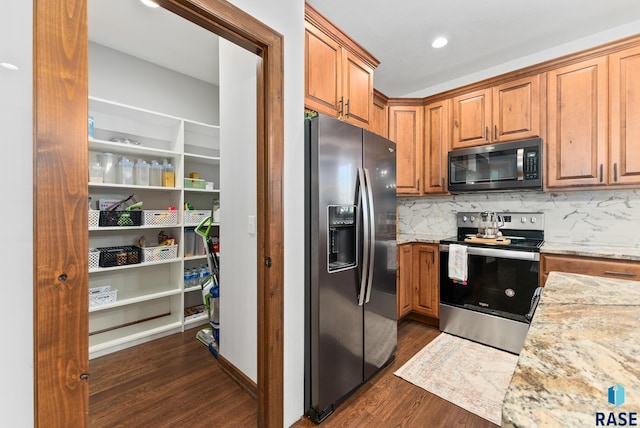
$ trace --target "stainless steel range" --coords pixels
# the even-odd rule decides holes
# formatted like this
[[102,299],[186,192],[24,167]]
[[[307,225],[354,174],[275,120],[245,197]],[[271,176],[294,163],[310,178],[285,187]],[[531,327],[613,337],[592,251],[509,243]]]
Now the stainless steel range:
[[464,212],[457,214],[457,236],[440,241],[440,330],[517,354],[521,349],[541,291],[539,287],[539,250],[544,240],[544,213],[503,212]]

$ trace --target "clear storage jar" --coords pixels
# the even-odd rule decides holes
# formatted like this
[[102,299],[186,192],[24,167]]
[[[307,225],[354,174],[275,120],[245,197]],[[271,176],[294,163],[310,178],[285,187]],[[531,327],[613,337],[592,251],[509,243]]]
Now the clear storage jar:
[[117,180],[117,184],[123,184],[130,185],[134,184],[133,170],[134,166],[133,162],[125,157],[123,157],[118,163],[116,170]]
[[103,171],[103,183],[116,183],[116,173],[115,154],[106,152],[98,155],[100,164],[102,165]]
[[135,165],[134,169],[135,177],[135,184],[143,186],[149,186],[150,182],[150,169],[149,165],[146,161],[142,160],[138,160]]
[[175,168],[170,164],[166,164],[163,168],[163,172],[162,176],[163,186],[166,187],[175,187]]
[[104,178],[103,177],[103,170],[102,166],[98,163],[93,163],[89,165],[89,182],[94,183],[103,183]]
[[162,182],[163,168],[157,161],[153,160],[150,165],[149,176],[149,182],[150,186],[162,186]]

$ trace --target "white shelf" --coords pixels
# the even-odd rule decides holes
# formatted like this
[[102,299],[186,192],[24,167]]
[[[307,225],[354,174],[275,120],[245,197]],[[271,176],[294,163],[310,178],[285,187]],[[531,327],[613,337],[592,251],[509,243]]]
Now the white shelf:
[[179,153],[175,151],[162,149],[158,149],[141,145],[129,144],[89,138],[88,143],[89,150],[105,152],[109,152],[134,156],[144,156],[166,158],[173,158],[179,156]]
[[133,264],[129,264],[120,266],[106,267],[99,267],[94,269],[90,269],[89,272],[90,274],[93,273],[113,271],[119,270],[132,269],[149,266],[156,265],[172,263],[181,262],[182,258],[178,256],[177,258],[166,260],[151,262],[144,262]]
[[138,296],[133,296],[108,304],[98,306],[90,307],[89,310],[90,313],[114,308],[122,306],[130,305],[143,302],[179,294],[183,291],[179,289],[173,289],[161,292],[142,294],[141,292]]
[[184,323],[185,327],[189,325],[200,323],[207,323],[208,321],[208,316],[205,312],[204,314],[190,315],[192,316],[185,317]]
[[[164,229],[175,238],[178,245],[178,257],[172,259],[104,268],[98,267],[90,270],[89,287],[110,286],[118,290],[118,300],[108,304],[89,308],[89,331],[103,331],[89,336],[89,353],[92,358],[142,343],[172,333],[176,330],[183,331],[185,326],[208,323],[207,313],[184,317],[185,306],[191,306],[201,300],[201,287],[182,289],[185,261],[207,261],[207,255],[183,257],[185,229],[198,226],[198,224],[184,224],[184,213],[179,213],[177,224],[128,226],[92,227],[88,229],[89,247],[102,247],[128,245],[142,234],[147,240],[158,231]],[[168,161],[175,167],[175,187],[126,185],[111,183],[88,182],[90,196],[93,202],[102,199],[123,199],[134,192],[137,200],[144,202],[143,211],[148,207],[182,207],[188,201],[198,210],[212,210],[212,201],[219,200],[220,189],[213,190],[184,188],[184,177],[196,172],[203,179],[219,187],[220,167],[220,127],[89,96],[88,105],[89,115],[94,117],[94,134],[88,141],[89,163],[100,161],[99,155],[106,152],[133,159]],[[116,137],[136,140],[138,144],[113,142]]]
[[119,346],[127,343],[174,329],[179,329],[183,326],[180,320],[176,320],[175,314],[166,316],[119,328],[105,332],[89,336],[89,353],[95,353],[110,348]]

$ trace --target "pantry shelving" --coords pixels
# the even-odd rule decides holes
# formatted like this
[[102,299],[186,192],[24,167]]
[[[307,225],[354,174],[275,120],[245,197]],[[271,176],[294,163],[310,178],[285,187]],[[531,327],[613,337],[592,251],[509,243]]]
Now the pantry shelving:
[[[105,182],[90,172],[89,190],[90,206],[94,211],[89,213],[89,288],[117,290],[117,299],[89,307],[89,358],[100,356],[197,325],[208,323],[207,314],[196,310],[202,299],[199,286],[186,288],[184,282],[184,269],[198,269],[208,263],[198,240],[203,239],[193,233],[200,220],[212,214],[214,205],[220,204],[220,131],[219,127],[89,96],[89,113],[93,120],[93,135],[88,138],[89,164],[96,166],[104,153],[116,160],[125,157],[133,162],[143,161],[150,165],[154,161],[159,165],[170,164],[174,170],[173,186],[132,183]],[[132,196],[131,202],[142,202],[143,217],[140,225],[99,226],[96,219],[101,202],[105,206],[108,201],[119,201]],[[155,245],[161,237],[174,238],[176,247],[142,247],[132,263],[104,267],[96,249],[131,246],[143,240],[148,245]],[[161,224],[148,224],[145,220],[152,211],[157,216],[151,219]],[[219,235],[220,223],[214,223],[214,234]],[[189,188],[194,182],[205,188]],[[194,211],[183,211],[186,205],[193,207]],[[185,242],[187,236],[192,242]],[[185,248],[189,243],[194,247]]]

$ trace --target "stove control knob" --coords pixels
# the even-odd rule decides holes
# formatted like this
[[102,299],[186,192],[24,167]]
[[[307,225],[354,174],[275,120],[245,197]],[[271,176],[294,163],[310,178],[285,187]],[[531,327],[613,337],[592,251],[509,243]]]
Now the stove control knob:
[[525,223],[527,222],[527,218],[525,217],[521,217],[520,221],[522,222],[520,223]]
[[476,219],[474,216],[470,216],[470,220],[471,222],[475,222],[475,218]]
[[534,217],[531,218],[531,223],[534,223],[534,225],[537,221],[538,220]]
[[466,223],[468,219],[467,216],[462,216],[462,222],[465,223]]

